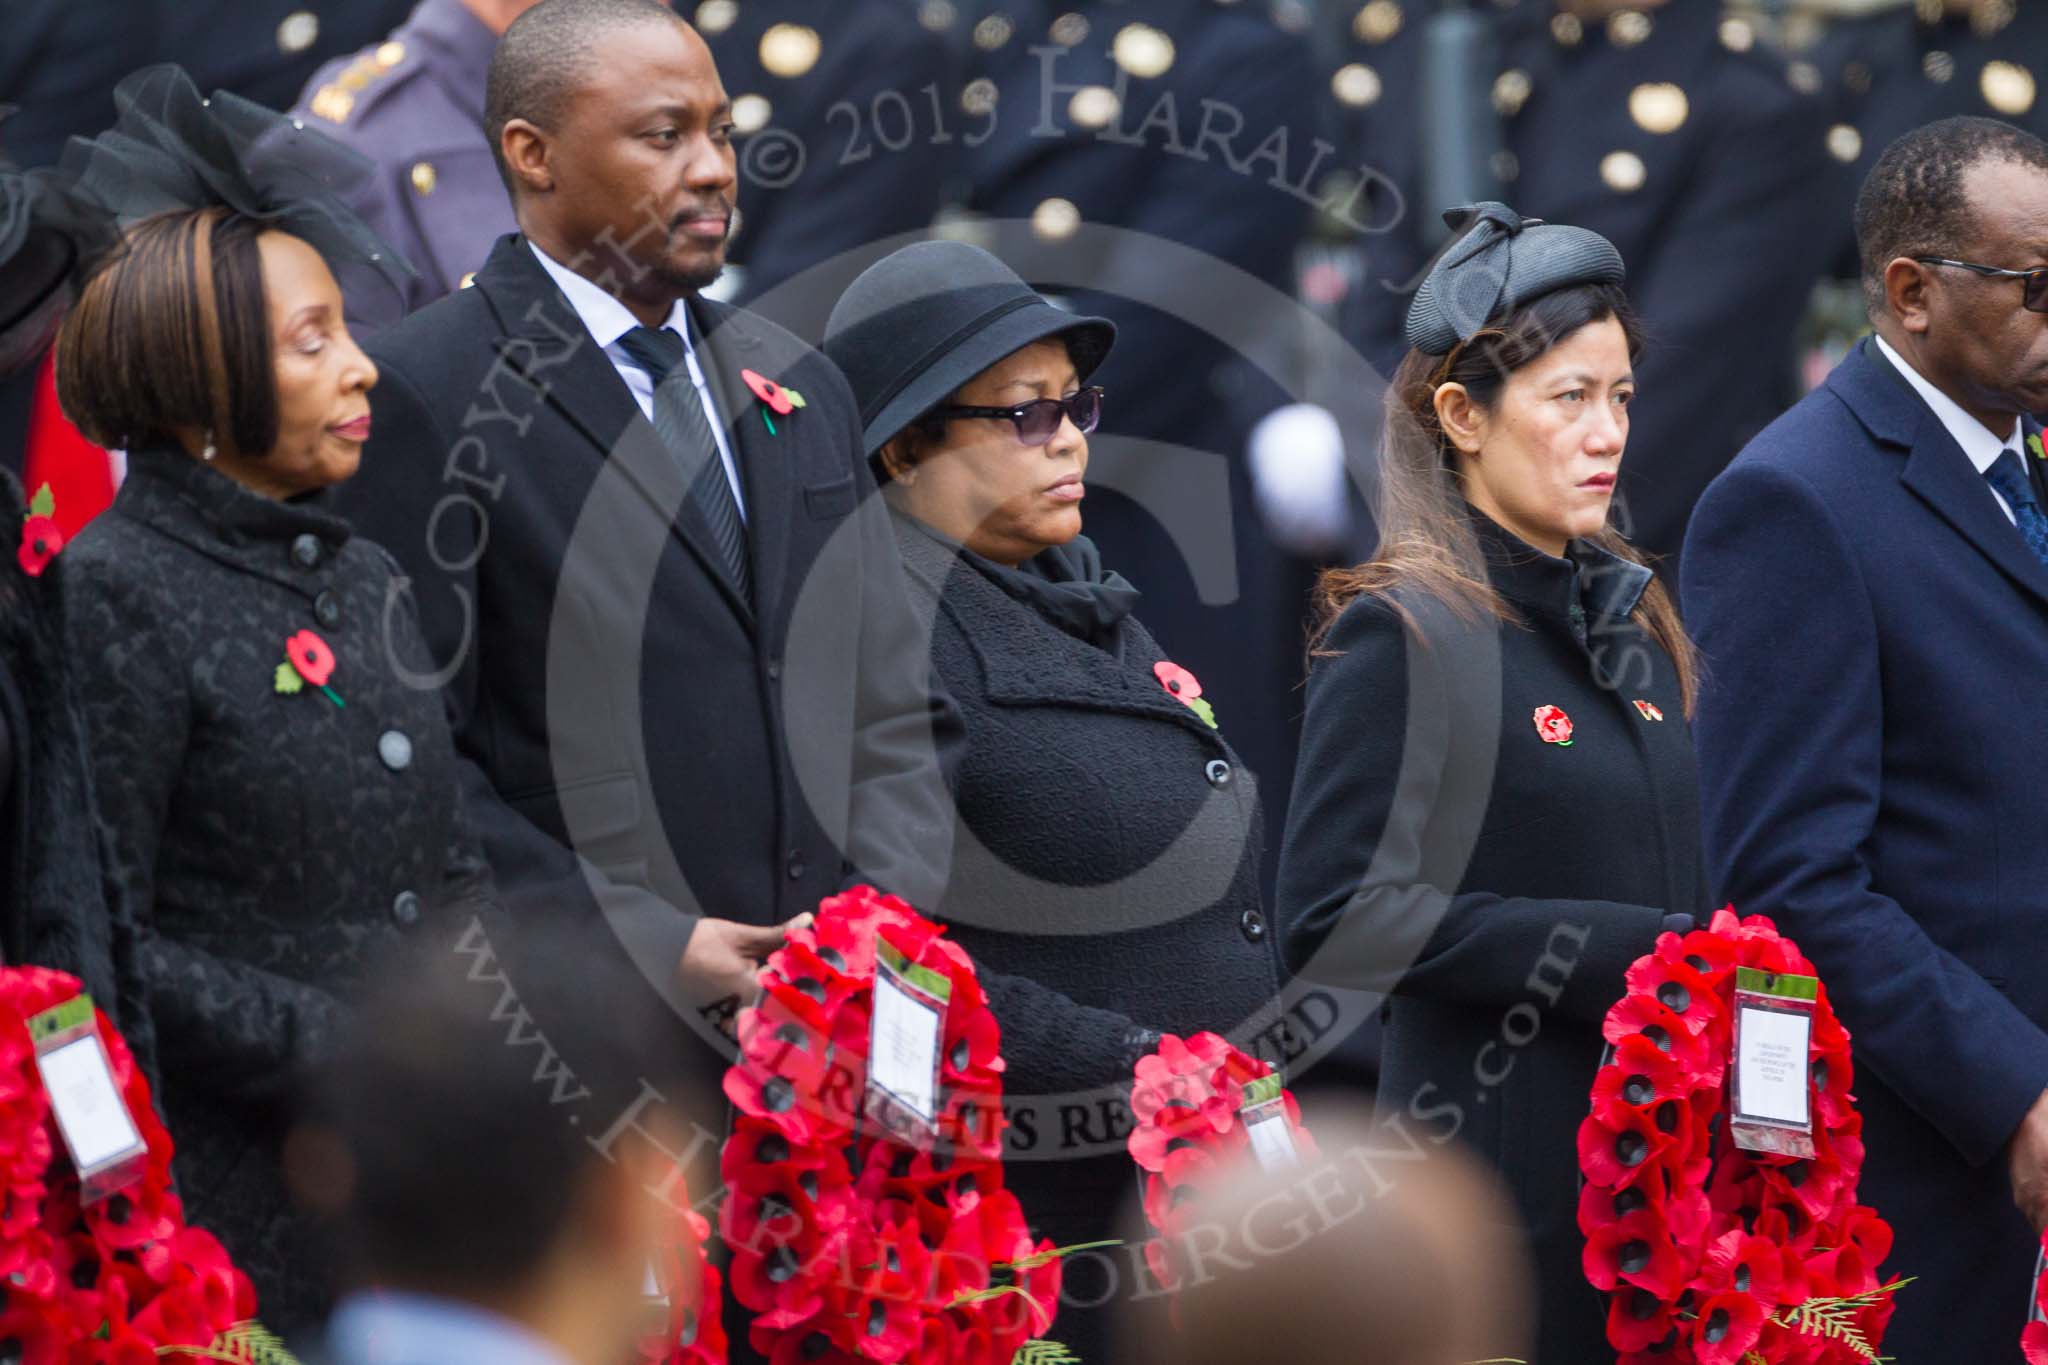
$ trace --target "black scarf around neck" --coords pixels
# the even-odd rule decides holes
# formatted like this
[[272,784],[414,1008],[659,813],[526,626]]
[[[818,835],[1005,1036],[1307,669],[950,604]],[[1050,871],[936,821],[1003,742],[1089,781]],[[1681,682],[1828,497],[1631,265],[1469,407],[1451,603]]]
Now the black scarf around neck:
[[1084,535],[1064,545],[1051,547],[1015,567],[1005,566],[978,554],[927,525],[909,518],[922,532],[955,553],[963,564],[977,571],[1013,599],[1033,609],[1048,622],[1079,639],[1102,648],[1110,648],[1120,623],[1130,615],[1141,593],[1117,572],[1104,568],[1098,548]]

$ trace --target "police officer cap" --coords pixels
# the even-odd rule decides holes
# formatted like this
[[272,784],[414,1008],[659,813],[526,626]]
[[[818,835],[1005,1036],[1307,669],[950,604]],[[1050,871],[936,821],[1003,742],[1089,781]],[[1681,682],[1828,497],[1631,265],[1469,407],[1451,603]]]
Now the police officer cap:
[[1552,291],[1574,285],[1624,282],[1624,266],[1619,252],[1608,240],[1591,230],[1524,217],[1505,204],[1490,201],[1446,210],[1446,224],[1467,227],[1430,271],[1413,300],[1405,320],[1404,337],[1411,348],[1441,356],[1520,305]]

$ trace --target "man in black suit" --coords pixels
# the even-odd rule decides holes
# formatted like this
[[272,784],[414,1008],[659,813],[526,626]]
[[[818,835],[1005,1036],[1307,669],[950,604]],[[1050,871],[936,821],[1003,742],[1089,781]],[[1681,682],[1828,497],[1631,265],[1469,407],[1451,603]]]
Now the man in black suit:
[[708,49],[692,28],[655,0],[544,0],[508,28],[490,67],[486,114],[521,229],[499,240],[472,284],[378,336],[370,350],[384,375],[362,473],[346,491],[345,510],[401,561],[441,670],[419,685],[445,684],[483,845],[514,908],[600,908],[611,934],[677,1009],[721,1023],[789,919],[856,879],[930,903],[951,819],[939,760],[957,735],[957,712],[927,687],[925,643],[902,595],[901,567],[861,452],[856,407],[838,370],[794,337],[753,315],[698,297],[720,272],[735,216],[731,108]]

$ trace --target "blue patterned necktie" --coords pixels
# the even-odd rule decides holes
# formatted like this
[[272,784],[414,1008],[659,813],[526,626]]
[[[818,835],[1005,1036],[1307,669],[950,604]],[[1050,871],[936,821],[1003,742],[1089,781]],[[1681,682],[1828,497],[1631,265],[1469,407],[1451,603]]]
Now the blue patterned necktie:
[[2048,513],[2044,513],[2027,473],[2024,461],[2016,451],[2007,447],[1985,473],[1985,477],[2012,509],[2017,527],[2038,560],[2048,565]]
[[687,352],[683,339],[672,330],[638,326],[620,337],[619,344],[654,381],[654,425],[659,436],[686,473],[696,471],[688,493],[709,527],[727,573],[743,599],[751,601],[751,578],[745,527],[710,422],[685,359]]

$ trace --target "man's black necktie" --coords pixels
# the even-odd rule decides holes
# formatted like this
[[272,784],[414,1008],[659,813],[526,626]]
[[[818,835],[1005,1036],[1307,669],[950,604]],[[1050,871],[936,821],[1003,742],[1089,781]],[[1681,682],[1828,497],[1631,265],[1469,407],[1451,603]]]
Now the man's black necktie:
[[685,361],[686,343],[675,331],[637,326],[619,338],[619,344],[654,381],[653,423],[659,436],[684,470],[698,469],[688,494],[706,522],[729,577],[744,599],[751,601],[751,578],[746,531],[707,413]]

